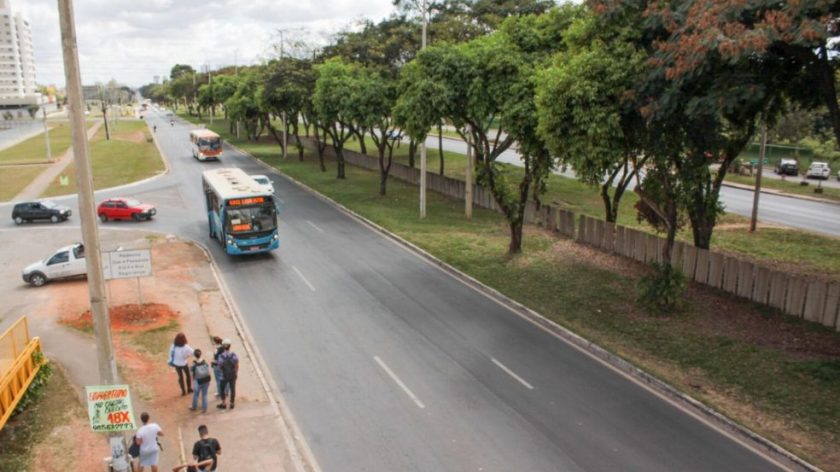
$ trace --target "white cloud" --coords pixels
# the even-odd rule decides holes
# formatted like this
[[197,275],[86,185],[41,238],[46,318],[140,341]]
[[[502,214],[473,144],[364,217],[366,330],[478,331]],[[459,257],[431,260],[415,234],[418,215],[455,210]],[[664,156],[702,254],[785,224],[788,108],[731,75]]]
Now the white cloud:
[[[81,69],[84,84],[113,79],[134,86],[151,82],[155,75],[166,76],[174,63],[186,63],[194,67],[232,65],[236,59],[239,64],[255,64],[272,53],[271,45],[278,39],[277,30],[286,30],[285,38],[304,35],[310,40],[320,41],[362,18],[378,20],[394,11],[390,0],[278,0],[252,0],[245,2],[234,0],[76,0],[74,4]],[[64,84],[64,76],[56,0],[11,0],[11,9],[29,19],[32,29],[38,83]]]

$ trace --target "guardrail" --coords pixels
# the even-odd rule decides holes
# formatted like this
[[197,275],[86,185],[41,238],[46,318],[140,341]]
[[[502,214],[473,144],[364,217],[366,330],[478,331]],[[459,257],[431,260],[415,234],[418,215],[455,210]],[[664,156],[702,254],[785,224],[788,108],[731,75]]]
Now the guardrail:
[[28,324],[26,317],[22,317],[0,336],[0,429],[2,429],[12,414],[43,364],[43,360],[36,362],[34,354],[42,351],[39,337],[30,338]]

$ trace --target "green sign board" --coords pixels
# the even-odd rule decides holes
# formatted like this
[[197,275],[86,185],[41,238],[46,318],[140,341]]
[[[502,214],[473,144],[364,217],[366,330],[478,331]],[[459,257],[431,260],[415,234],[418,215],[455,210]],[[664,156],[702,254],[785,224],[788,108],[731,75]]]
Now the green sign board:
[[94,432],[115,432],[136,430],[136,428],[128,385],[106,385],[102,386],[86,386],[86,393],[88,410],[91,427]]
[[69,177],[64,175],[62,175],[59,177],[60,185],[63,186],[68,186],[69,184]]

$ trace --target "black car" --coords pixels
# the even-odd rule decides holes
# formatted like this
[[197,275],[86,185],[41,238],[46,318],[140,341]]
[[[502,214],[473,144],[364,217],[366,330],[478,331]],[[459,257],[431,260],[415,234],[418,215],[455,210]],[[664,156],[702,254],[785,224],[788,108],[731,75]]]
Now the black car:
[[71,211],[68,207],[57,204],[51,201],[43,201],[39,202],[29,202],[19,203],[14,206],[12,213],[12,217],[16,225],[35,220],[49,220],[55,223],[67,220],[71,215]]
[[782,175],[789,175],[796,176],[799,172],[799,168],[798,163],[795,159],[787,158],[781,158],[777,163],[775,167],[775,173]]

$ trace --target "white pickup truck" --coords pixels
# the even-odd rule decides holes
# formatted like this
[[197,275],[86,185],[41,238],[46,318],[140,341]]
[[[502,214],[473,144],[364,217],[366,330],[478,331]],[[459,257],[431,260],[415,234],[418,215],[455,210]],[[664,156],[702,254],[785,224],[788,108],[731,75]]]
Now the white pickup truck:
[[43,260],[29,265],[23,270],[22,275],[24,281],[34,286],[42,286],[50,280],[78,276],[86,276],[86,264],[83,244],[78,243],[60,249],[50,256]]

